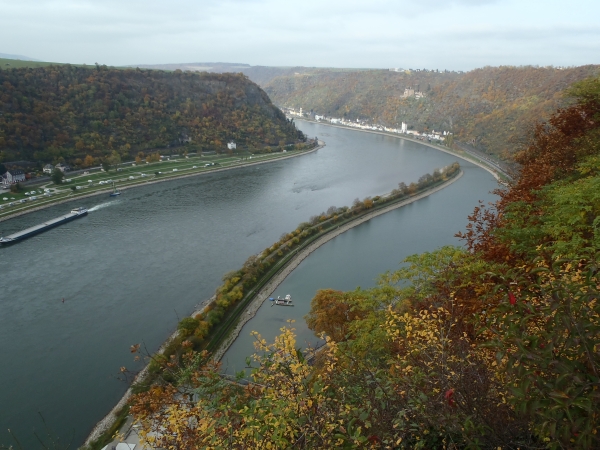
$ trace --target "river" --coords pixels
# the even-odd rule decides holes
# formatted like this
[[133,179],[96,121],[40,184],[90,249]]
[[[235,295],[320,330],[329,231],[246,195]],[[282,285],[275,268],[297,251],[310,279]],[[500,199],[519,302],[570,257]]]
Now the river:
[[[104,196],[84,199],[90,215],[0,250],[0,446],[12,443],[7,428],[17,434],[25,449],[36,448],[33,430],[44,430],[37,411],[42,413],[49,427],[65,440],[72,436],[75,444],[81,443],[94,424],[113,407],[127,387],[117,379],[120,366],[138,369],[128,346],[142,342],[153,352],[173,330],[178,319],[190,313],[197,304],[211,296],[226,271],[239,268],[248,255],[257,253],[302,222],[332,206],[350,205],[354,199],[388,192],[401,181],[409,183],[435,168],[450,164],[456,157],[416,143],[390,137],[302,122],[297,125],[311,137],[316,135],[328,145],[314,153],[287,160],[130,189],[114,201]],[[497,186],[493,177],[482,169],[461,160],[465,175],[450,187],[423,200],[374,219],[328,242],[300,265],[284,282],[276,294],[292,293],[298,304],[295,308],[263,308],[241,333],[245,338],[252,328],[271,338],[287,317],[302,318],[317,288],[349,289],[373,286],[376,274],[395,267],[407,255],[458,242],[452,235],[463,228],[478,200],[493,200],[489,192]],[[4,235],[59,215],[80,204],[60,205],[0,223],[0,234]],[[239,339],[225,356],[230,368],[242,367],[241,357],[252,352],[250,339]],[[301,321],[297,321],[301,342],[312,336]]]

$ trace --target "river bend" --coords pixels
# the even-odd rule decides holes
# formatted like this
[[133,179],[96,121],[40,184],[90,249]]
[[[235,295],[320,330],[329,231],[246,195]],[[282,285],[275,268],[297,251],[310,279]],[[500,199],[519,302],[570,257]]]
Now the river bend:
[[[331,206],[350,205],[354,199],[388,192],[402,180],[408,184],[433,169],[452,163],[457,158],[417,143],[390,137],[302,122],[297,125],[311,137],[316,135],[328,145],[317,152],[293,159],[130,189],[114,201],[101,196],[84,200],[90,215],[0,250],[0,444],[12,444],[7,427],[17,434],[26,449],[37,445],[31,431],[44,429],[36,412],[41,411],[50,427],[63,438],[72,437],[79,445],[97,421],[113,407],[127,387],[117,379],[120,366],[136,369],[128,346],[142,341],[152,352],[175,328],[178,319],[193,311],[195,305],[211,296],[225,272],[239,268],[246,258],[278,240],[281,234]],[[242,366],[244,356],[252,352],[249,330],[254,329],[271,338],[293,310],[296,318],[303,316],[316,289],[327,287],[342,289],[373,286],[376,274],[395,267],[407,255],[458,242],[452,235],[465,227],[467,217],[479,200],[490,201],[496,182],[488,172],[461,160],[465,175],[450,187],[427,198],[364,223],[319,248],[288,277],[276,293],[291,293],[300,300],[295,308],[272,308],[267,312],[260,310],[225,357],[231,369]],[[0,223],[0,234],[4,235],[60,215],[77,204],[60,205]],[[300,341],[311,339],[311,335],[299,319]]]

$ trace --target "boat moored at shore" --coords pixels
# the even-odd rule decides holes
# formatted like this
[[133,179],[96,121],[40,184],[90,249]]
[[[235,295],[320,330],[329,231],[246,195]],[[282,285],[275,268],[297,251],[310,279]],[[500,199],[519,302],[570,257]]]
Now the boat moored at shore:
[[283,306],[294,306],[292,302],[291,296],[292,295],[288,294],[283,299],[278,296],[277,299],[271,298],[268,299],[273,302],[271,306],[276,306],[274,305]]
[[115,197],[120,195],[121,193],[116,187],[116,186],[113,180],[113,192],[108,196],[113,197]]

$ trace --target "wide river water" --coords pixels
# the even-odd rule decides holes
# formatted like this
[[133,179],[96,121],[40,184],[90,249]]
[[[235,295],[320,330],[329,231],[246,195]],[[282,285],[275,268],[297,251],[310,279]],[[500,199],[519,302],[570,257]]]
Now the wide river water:
[[[38,411],[56,434],[79,445],[94,425],[115,405],[128,386],[117,379],[120,366],[138,370],[128,347],[142,341],[152,352],[169,336],[180,319],[213,294],[224,273],[239,268],[248,256],[259,252],[297,225],[331,206],[350,205],[354,199],[390,192],[401,181],[409,183],[458,158],[410,141],[299,121],[298,128],[327,142],[327,146],[312,154],[272,163],[129,189],[115,201],[103,196],[83,200],[90,211],[89,215],[9,247],[0,248],[0,445],[14,444],[6,429],[11,428],[26,449],[39,447],[32,432],[45,430]],[[288,318],[296,318],[301,343],[312,338],[301,318],[307,313],[311,298],[318,288],[350,289],[373,286],[378,273],[395,269],[405,256],[460,242],[453,235],[464,228],[477,200],[492,201],[496,181],[488,172],[461,160],[465,176],[439,193],[364,223],[319,248],[286,279],[275,295],[292,293],[297,307],[290,308],[263,306],[224,358],[229,370],[242,369],[245,357],[253,352],[249,331],[256,330],[271,339]],[[0,223],[0,234],[4,235],[57,216],[80,204],[63,204]]]

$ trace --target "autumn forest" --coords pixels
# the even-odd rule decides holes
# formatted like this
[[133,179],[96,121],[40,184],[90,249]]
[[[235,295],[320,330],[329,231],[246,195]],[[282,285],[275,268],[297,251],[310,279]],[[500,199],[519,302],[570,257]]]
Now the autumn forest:
[[241,74],[207,74],[152,71],[136,69],[118,70],[100,66],[90,68],[62,65],[56,66],[0,70],[0,162],[27,161],[39,164],[65,162],[79,166],[99,162],[116,151],[123,160],[131,160],[140,153],[195,151],[227,151],[226,143],[233,139],[241,150],[260,151],[296,143],[305,138],[271,102],[265,92]]
[[[272,152],[307,139],[274,103],[316,113],[394,126],[402,120],[419,129],[450,130],[458,141],[515,163],[514,178],[501,181],[495,204],[476,206],[463,232],[456,230],[462,244],[408,257],[398,270],[381,274],[375,287],[344,292],[322,286],[312,299],[306,325],[325,342],[319,350],[303,348],[297,341],[293,322],[284,325],[273,343],[254,333],[257,353],[248,358],[246,372],[226,377],[212,355],[259,285],[305,243],[344,221],[460,174],[458,163],[394,190],[390,196],[356,200],[352,207],[331,208],[297,227],[261,253],[251,256],[240,270],[226,274],[211,303],[194,316],[180,320],[177,333],[158,354],[147,353],[140,344],[131,346],[134,359],[147,358],[149,377],[133,384],[128,404],[119,411],[120,421],[131,415],[141,442],[155,448],[430,449],[600,449],[600,66],[568,68],[512,67],[483,68],[463,74],[455,72],[315,69],[260,72],[263,90],[244,74],[125,69],[55,65],[42,67],[0,69],[0,166],[65,162],[81,168],[113,160],[160,159],[159,153],[231,152],[226,143],[236,141],[237,151]],[[118,422],[90,448],[100,448],[111,440],[122,422]],[[409,87],[424,93],[418,98],[403,93]]]
[[[397,72],[386,70],[344,70],[295,68],[295,73],[283,73],[267,79],[254,72],[248,71],[249,76],[261,84],[276,105],[302,109],[306,112],[352,120],[358,119],[395,128],[403,121],[411,128],[419,131],[444,130],[452,132],[457,141],[472,144],[482,151],[507,160],[523,145],[536,123],[548,119],[557,108],[567,106],[570,100],[562,94],[571,84],[599,73],[600,67],[596,65],[568,68],[540,67],[527,66],[523,67],[504,66],[479,68],[465,73],[427,70]],[[422,98],[403,95],[407,88],[424,93]]]

